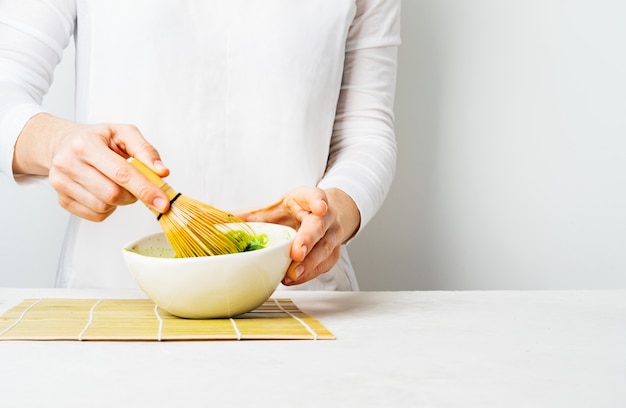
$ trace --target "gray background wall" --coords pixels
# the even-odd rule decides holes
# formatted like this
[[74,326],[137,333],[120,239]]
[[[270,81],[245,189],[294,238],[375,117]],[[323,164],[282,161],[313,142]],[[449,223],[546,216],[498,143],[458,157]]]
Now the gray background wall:
[[[626,3],[618,0],[571,1],[453,0],[404,0],[403,5],[403,43],[401,47],[396,112],[399,151],[398,174],[387,202],[371,224],[349,245],[363,290],[626,288],[626,66]],[[53,286],[57,257],[67,216],[58,206],[53,191],[46,185],[19,189],[0,176],[0,286]],[[73,48],[56,71],[56,81],[45,101],[48,110],[70,119],[73,111]]]

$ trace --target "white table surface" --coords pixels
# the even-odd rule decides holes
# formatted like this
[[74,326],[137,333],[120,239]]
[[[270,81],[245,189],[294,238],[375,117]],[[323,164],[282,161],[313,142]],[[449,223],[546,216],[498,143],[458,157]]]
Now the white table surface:
[[[42,406],[143,407],[245,406],[298,407],[568,407],[626,407],[626,291],[502,291],[434,292],[283,292],[275,296],[292,298],[299,308],[317,319],[336,335],[337,340],[139,342],[0,341],[0,407]],[[44,289],[0,289],[0,314],[25,298],[42,297],[107,298],[143,298],[142,292]]]

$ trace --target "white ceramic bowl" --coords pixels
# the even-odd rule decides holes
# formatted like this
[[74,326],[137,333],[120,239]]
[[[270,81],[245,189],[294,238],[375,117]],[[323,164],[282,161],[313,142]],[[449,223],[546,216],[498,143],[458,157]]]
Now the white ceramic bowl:
[[163,233],[150,235],[127,244],[122,251],[126,264],[140,287],[151,299],[163,309],[174,315],[186,318],[227,318],[251,311],[265,302],[273,293],[282,279],[291,261],[290,248],[296,234],[295,230],[289,227],[276,224],[252,222],[250,224],[256,234],[267,233],[268,239],[266,247],[258,250],[233,254],[187,258],[175,258],[173,250]]

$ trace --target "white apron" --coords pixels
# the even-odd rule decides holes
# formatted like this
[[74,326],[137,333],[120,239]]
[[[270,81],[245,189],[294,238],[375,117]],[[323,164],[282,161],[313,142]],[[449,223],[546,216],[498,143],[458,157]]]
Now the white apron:
[[[69,20],[76,40],[76,120],[83,123],[113,122],[134,124],[157,149],[171,172],[168,182],[178,191],[225,210],[268,205],[296,186],[339,187],[350,194],[360,208],[363,228],[384,200],[394,174],[395,154],[392,120],[393,89],[395,85],[395,47],[399,42],[398,17],[399,1],[379,0],[360,1],[340,0],[295,1],[291,0],[252,1],[142,0],[68,0],[57,2],[59,9],[48,13],[67,17],[57,22],[61,33]],[[154,215],[140,203],[120,208],[102,224],[71,217],[59,265],[57,286],[107,288],[136,287],[123,262],[120,250],[126,242],[161,229]],[[357,290],[356,278],[344,246],[340,261],[330,272],[309,283],[291,289]],[[343,84],[347,96],[341,95],[342,79],[348,79],[354,62],[354,84]],[[352,146],[364,146],[347,155]],[[70,38],[55,38],[61,44]]]

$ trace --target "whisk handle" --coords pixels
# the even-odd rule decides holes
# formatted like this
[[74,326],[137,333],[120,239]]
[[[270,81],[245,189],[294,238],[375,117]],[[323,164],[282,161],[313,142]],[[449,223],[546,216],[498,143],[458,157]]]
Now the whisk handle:
[[165,191],[170,188],[165,181],[146,165],[138,159],[132,157],[128,159],[129,163],[143,174],[147,178],[154,184]]

